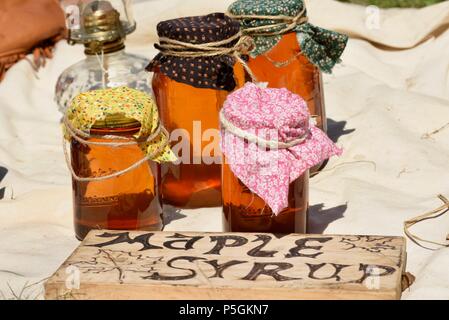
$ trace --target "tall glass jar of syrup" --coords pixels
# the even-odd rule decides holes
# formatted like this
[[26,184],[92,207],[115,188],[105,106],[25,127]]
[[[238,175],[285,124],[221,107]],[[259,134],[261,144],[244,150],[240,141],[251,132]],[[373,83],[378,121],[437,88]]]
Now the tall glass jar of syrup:
[[70,140],[70,151],[71,159],[69,164],[73,173],[72,181],[75,231],[78,239],[83,239],[91,229],[136,230],[162,230],[162,210],[158,185],[160,177],[160,162],[175,160],[168,147],[168,138],[161,129],[156,107],[151,98],[142,92],[124,87],[113,89],[90,91],[75,97],[64,119],[66,137]]
[[163,124],[170,133],[173,150],[178,157],[178,162],[162,164],[161,190],[164,203],[179,208],[215,207],[221,205],[221,159],[218,129],[219,125],[218,114],[227,95],[236,88],[242,86],[245,80],[245,73],[241,64],[236,61],[237,46],[241,41],[239,23],[219,12],[205,16],[188,17],[160,22],[157,27],[160,43],[155,47],[161,51],[153,60],[147,69],[154,72],[152,80],[153,89]]
[[323,131],[311,123],[306,103],[301,97],[285,89],[269,88],[264,89],[252,83],[247,83],[244,87],[229,95],[220,114],[223,160],[223,219],[225,231],[236,232],[303,233],[307,232],[308,188],[309,169],[329,157],[340,154],[341,150],[333,144]]
[[327,128],[321,71],[329,73],[338,61],[346,45],[347,37],[343,35],[314,26],[308,22],[306,8],[303,0],[238,0],[229,7],[230,16],[240,21],[243,33],[249,35],[254,38],[255,46],[248,64],[258,80],[262,82],[267,82],[269,87],[278,88],[285,88],[301,96],[307,103],[309,111],[320,129],[326,132]]

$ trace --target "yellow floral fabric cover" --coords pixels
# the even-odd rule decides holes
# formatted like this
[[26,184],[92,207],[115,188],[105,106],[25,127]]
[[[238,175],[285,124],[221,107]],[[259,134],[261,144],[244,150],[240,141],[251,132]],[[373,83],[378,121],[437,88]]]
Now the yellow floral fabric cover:
[[[78,95],[73,99],[71,104],[67,111],[67,118],[73,127],[84,132],[88,133],[93,125],[98,121],[105,120],[106,116],[120,114],[127,118],[140,122],[141,126],[139,133],[135,135],[136,139],[148,137],[157,129],[160,120],[156,104],[149,95],[141,91],[126,87],[118,87],[89,91]],[[146,155],[154,153],[161,145],[166,143],[169,138],[162,131],[160,135],[150,142],[143,142],[139,145]],[[162,152],[151,159],[157,162],[168,162],[175,161],[176,157],[171,150],[168,144]],[[65,128],[64,132],[67,139],[70,139],[70,136]]]

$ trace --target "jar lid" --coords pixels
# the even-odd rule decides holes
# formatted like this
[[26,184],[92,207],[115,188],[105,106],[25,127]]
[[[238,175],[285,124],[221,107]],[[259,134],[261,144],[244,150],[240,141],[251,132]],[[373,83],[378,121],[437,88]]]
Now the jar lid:
[[[266,16],[289,16],[294,17],[303,9],[305,5],[303,0],[238,0],[231,4],[228,10],[233,15],[243,15]],[[258,19],[257,25],[265,25],[274,24],[273,20],[268,19]],[[248,26],[254,23],[249,17],[243,26]],[[277,23],[280,21],[274,21]]]
[[[279,43],[284,33],[291,32],[295,32],[302,52],[309,60],[324,72],[330,73],[335,65],[339,62],[348,40],[347,36],[339,33],[314,26],[307,21],[307,12],[303,0],[236,0],[228,9],[230,16],[240,21],[243,32],[253,37],[255,44],[254,50],[250,53],[253,58],[266,53]],[[275,17],[273,20],[267,17]]]
[[[233,69],[235,63],[235,59],[232,55],[226,54],[210,56],[191,57],[177,56],[166,54],[161,50],[161,46],[157,44],[154,46],[161,51],[151,62],[147,68],[147,70],[152,72],[156,71],[160,72],[174,80],[198,88],[202,88],[232,91],[236,85]],[[184,17],[160,22],[157,26],[157,31],[162,45],[164,38],[179,41],[183,43],[200,44],[215,43],[229,39],[233,40],[221,46],[232,48],[239,40],[240,24],[223,13],[214,13],[203,16]]]
[[[221,41],[229,38],[236,34],[240,31],[239,23],[222,13],[212,13],[207,15],[199,16],[183,17],[159,22],[157,26],[158,37],[166,37],[171,39],[194,44],[201,44]],[[231,47],[233,43],[231,43],[226,46]]]
[[[134,89],[126,87],[117,87],[90,91],[77,95],[73,100],[65,115],[64,122],[66,126],[64,130],[66,139],[71,139],[73,130],[67,130],[67,124],[73,129],[89,134],[91,128],[104,128],[131,127],[140,125],[140,130],[134,136],[144,153],[153,155],[152,160],[159,162],[168,162],[177,160],[168,143],[169,137],[166,130],[161,130],[160,118],[156,104],[150,96],[144,92]],[[150,141],[146,138],[154,136]]]

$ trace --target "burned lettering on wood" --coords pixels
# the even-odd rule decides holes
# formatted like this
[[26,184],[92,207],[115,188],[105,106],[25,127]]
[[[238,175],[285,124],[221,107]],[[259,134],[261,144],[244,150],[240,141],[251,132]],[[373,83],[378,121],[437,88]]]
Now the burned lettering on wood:
[[[394,268],[390,266],[371,264],[365,264],[361,263],[359,269],[359,270],[363,272],[363,274],[361,278],[355,281],[352,282],[357,283],[364,283],[365,280],[370,277],[383,277],[394,274],[396,272],[396,268]],[[377,270],[383,270],[384,272],[382,273],[378,273]]]
[[[275,280],[279,282],[295,280],[298,280],[302,278],[296,278],[285,276],[278,273],[292,268],[293,268],[293,264],[289,263],[281,262],[273,262],[265,263],[255,262],[252,269],[250,271],[246,276],[241,279],[243,280],[256,281],[259,276],[264,275],[271,277]],[[270,268],[274,266],[276,268]]]
[[166,264],[169,267],[173,269],[187,271],[189,272],[189,274],[178,276],[168,276],[159,274],[159,272],[155,272],[152,274],[148,276],[143,276],[142,279],[148,279],[162,281],[178,281],[191,279],[196,277],[197,273],[195,269],[189,269],[177,267],[173,265],[176,262],[181,260],[185,260],[189,262],[194,262],[200,260],[204,260],[204,258],[185,256],[181,256],[170,259]]
[[390,290],[392,295],[400,293],[391,282],[397,282],[400,277],[398,273],[403,271],[405,252],[403,239],[395,237],[353,236],[285,235],[281,237],[271,234],[245,233],[172,233],[162,232],[94,231],[68,260],[56,277],[63,288],[66,277],[65,268],[72,266],[77,267],[82,274],[89,274],[83,281],[93,281],[96,285],[104,282],[110,287],[111,283],[146,285],[157,290],[159,285],[166,287],[192,286],[187,292],[197,292],[194,288],[201,286],[201,292],[207,292],[209,287],[216,292],[231,290],[235,287],[236,293],[241,293],[242,288],[258,288],[262,286],[266,292],[279,289],[295,292],[311,292],[325,288],[325,292],[352,290],[363,292],[367,287],[372,285],[370,295],[380,290]]
[[[350,267],[350,265],[337,264],[333,263],[326,263],[314,264],[306,263],[306,264],[310,269],[310,271],[308,275],[309,278],[317,280],[325,280],[336,279],[334,280],[338,282],[341,281],[340,272],[345,268]],[[316,273],[326,266],[331,266],[333,269],[333,273],[330,275],[326,277],[319,277],[315,276]]]
[[312,254],[299,253],[301,251],[309,249],[310,249],[318,251],[322,249],[324,247],[322,246],[307,246],[307,243],[310,242],[315,241],[321,243],[325,243],[332,240],[334,238],[330,237],[326,237],[328,238],[306,238],[300,239],[295,241],[296,247],[293,248],[289,250],[289,254],[285,255],[286,258],[301,257],[312,258],[314,259],[323,254],[323,252],[319,252]]
[[236,247],[240,247],[244,245],[248,242],[248,239],[244,237],[240,236],[230,235],[226,235],[222,236],[211,236],[210,238],[211,242],[216,242],[216,245],[209,251],[203,254],[212,255],[220,255],[222,249],[226,247],[234,248]]
[[153,233],[147,233],[140,235],[136,236],[135,238],[131,239],[128,232],[116,233],[111,233],[105,232],[105,233],[98,235],[98,237],[105,238],[115,238],[111,240],[106,242],[91,245],[87,245],[100,248],[113,245],[117,245],[125,243],[129,244],[133,244],[137,243],[143,246],[139,251],[149,250],[154,249],[162,249],[162,247],[153,245],[149,242],[150,238],[155,234]]
[[[179,239],[177,240],[173,240],[164,242],[163,245],[166,248],[174,250],[185,250],[185,251],[193,249],[193,247],[195,243],[203,238],[202,236],[192,236],[194,237],[187,236],[177,233],[175,235],[167,237],[170,238]],[[174,244],[182,244],[185,246],[180,247],[174,246]]]
[[263,243],[247,252],[247,256],[248,255],[252,257],[274,257],[274,255],[279,252],[277,251],[265,251],[261,250],[272,240],[272,237],[268,235],[261,235],[259,234],[255,236],[258,238],[252,241],[253,242],[257,242],[261,241]]
[[247,261],[235,260],[231,260],[220,264],[217,260],[212,260],[210,261],[204,261],[204,263],[206,263],[210,265],[214,268],[215,272],[216,273],[209,277],[210,278],[223,278],[223,274],[225,270],[233,266],[240,264],[247,263]]

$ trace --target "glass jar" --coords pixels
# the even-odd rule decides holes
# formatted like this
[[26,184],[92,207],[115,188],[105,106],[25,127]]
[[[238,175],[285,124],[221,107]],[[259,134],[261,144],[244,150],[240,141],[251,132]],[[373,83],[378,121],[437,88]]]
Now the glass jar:
[[[149,65],[148,70],[153,72],[152,85],[163,125],[170,132],[173,151],[177,154],[179,162],[162,164],[161,188],[163,203],[181,208],[221,207],[221,154],[219,146],[218,122],[218,114],[227,96],[233,89],[244,85],[246,75],[242,65],[229,55],[182,57],[168,55],[162,50]],[[235,36],[239,31],[239,24],[219,12],[211,15],[176,19],[158,23],[158,36],[194,44],[222,41]],[[239,39],[235,39],[227,45],[233,46]]]
[[223,227],[225,231],[231,232],[263,232],[287,234],[290,233],[306,233],[307,227],[309,176],[308,170],[299,178],[290,184],[288,194],[288,207],[276,215],[263,199],[253,192],[239,179],[235,175],[231,170],[229,165],[225,163],[223,167]]
[[307,103],[311,115],[316,122],[318,127],[327,133],[327,125],[324,98],[322,76],[320,69],[309,61],[302,53],[296,37],[296,33],[292,32],[284,34],[278,44],[265,54],[250,59],[248,64],[256,77],[259,81],[268,83],[268,87],[277,88],[285,88],[301,96]]
[[151,97],[144,92],[126,87],[118,87],[91,91],[77,95],[73,100],[63,119],[64,141],[70,141],[70,159],[64,142],[64,147],[67,164],[71,170],[73,195],[75,231],[78,239],[83,239],[91,229],[136,230],[162,230],[162,205],[158,188],[160,181],[160,163],[177,160],[169,148],[168,133],[161,125],[156,105]]
[[[121,176],[101,181],[87,182],[72,180],[75,230],[77,238],[82,240],[91,229],[134,230],[162,230],[162,209],[158,189],[158,180],[160,176],[160,169],[158,163],[147,161],[138,167]],[[85,145],[72,138],[71,145],[71,162],[74,172],[80,177],[99,177],[112,174],[129,167],[144,157],[144,153],[138,145],[115,147],[99,145]],[[108,122],[98,122],[91,128],[90,134],[96,138],[90,138],[87,142],[122,142],[122,140],[106,138],[111,135],[130,139],[140,131],[141,126],[139,122],[133,121],[123,121],[112,123],[110,119]]]
[[333,144],[323,131],[311,123],[306,101],[284,88],[262,88],[252,83],[248,83],[243,87],[228,96],[220,113],[221,135],[221,146],[223,154],[222,192],[223,196],[223,223],[225,232],[246,232],[293,233],[307,233],[307,219],[309,184],[309,169],[331,156],[340,154],[341,150]]
[[229,7],[230,16],[240,21],[242,32],[254,38],[255,46],[248,64],[258,80],[262,82],[267,82],[269,87],[278,88],[285,88],[299,95],[306,101],[311,115],[321,130],[327,132],[327,125],[323,91],[323,84],[321,72],[330,73],[335,65],[339,61],[347,42],[347,36],[320,28],[308,23],[306,7],[303,0],[238,0]]

